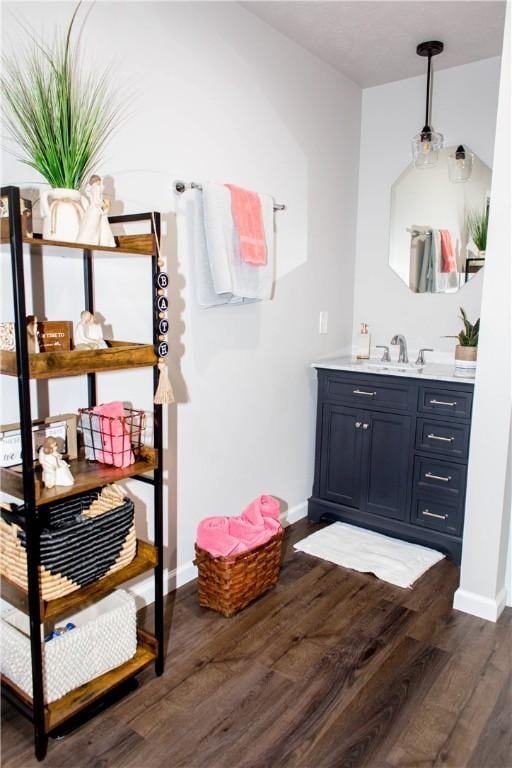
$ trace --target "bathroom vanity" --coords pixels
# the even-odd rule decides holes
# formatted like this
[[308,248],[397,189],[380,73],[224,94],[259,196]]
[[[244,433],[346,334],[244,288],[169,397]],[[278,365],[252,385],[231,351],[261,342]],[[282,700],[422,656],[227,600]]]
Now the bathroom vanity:
[[423,369],[404,372],[377,371],[360,363],[344,359],[313,364],[318,374],[318,396],[314,487],[308,508],[308,520],[340,520],[443,551],[458,565],[461,556],[468,453],[473,392],[473,382],[469,379],[456,379],[450,366],[427,365]]

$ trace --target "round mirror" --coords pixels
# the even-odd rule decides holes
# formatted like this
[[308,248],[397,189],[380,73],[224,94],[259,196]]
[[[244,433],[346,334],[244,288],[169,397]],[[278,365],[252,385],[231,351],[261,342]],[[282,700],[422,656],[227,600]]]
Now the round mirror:
[[453,293],[462,287],[484,266],[492,171],[468,147],[460,145],[440,150],[438,165],[427,169],[419,169],[409,165],[391,187],[391,210],[389,256],[389,265],[414,293]]

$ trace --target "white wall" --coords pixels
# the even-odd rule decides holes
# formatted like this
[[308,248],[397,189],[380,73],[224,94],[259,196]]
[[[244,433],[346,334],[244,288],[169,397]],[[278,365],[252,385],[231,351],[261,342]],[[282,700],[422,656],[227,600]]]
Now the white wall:
[[[166,504],[169,568],[183,567],[189,577],[196,526],[201,517],[217,514],[237,514],[257,493],[275,493],[295,515],[302,514],[312,485],[315,383],[308,362],[350,345],[351,340],[361,89],[234,3],[99,3],[93,6],[83,37],[85,62],[103,64],[115,57],[118,63],[118,82],[137,92],[131,115],[109,148],[107,161],[99,170],[112,178],[123,212],[162,210],[166,232],[164,243],[171,280],[171,375],[179,403],[169,410],[167,465],[168,500]],[[191,288],[191,258],[180,213],[175,221],[172,179],[229,181],[272,194],[289,208],[276,216],[278,279],[273,302],[203,311],[196,306]],[[97,309],[113,327],[117,339],[149,339],[150,317],[148,272],[144,259],[101,258],[97,268]],[[45,260],[46,314],[51,319],[76,319],[83,304],[79,258],[68,253],[65,259],[50,255]],[[143,371],[102,376],[100,398],[132,399],[136,406],[148,407],[149,374]],[[56,21],[63,25],[75,3],[4,4],[4,10],[22,15],[36,29],[51,34]],[[85,405],[85,383],[68,380],[51,384],[50,401],[53,414]],[[3,180],[24,186],[39,180],[33,172],[5,156]],[[6,13],[3,38],[15,44],[21,30]],[[329,335],[318,336],[318,311],[329,311]],[[133,491],[145,503],[148,489],[132,482]]]
[[510,188],[511,154],[510,142],[511,128],[510,112],[511,106],[510,50],[511,12],[508,4],[494,157],[499,158],[494,171],[488,240],[488,265],[485,271],[482,300],[482,325],[479,343],[479,362],[476,374],[461,573],[460,586],[455,595],[454,607],[496,621],[506,603],[506,587],[505,582],[511,506],[511,369],[512,365],[511,312],[510,306],[512,274],[510,260],[511,233],[510,214],[512,201]]
[[[479,315],[482,286],[482,272],[478,273],[459,293],[445,295],[413,294],[388,265],[388,253],[391,186],[411,161],[410,144],[412,136],[421,128],[424,115],[426,77],[417,77],[363,90],[359,186],[356,269],[354,299],[354,337],[361,322],[369,322],[373,344],[387,344],[395,333],[405,333],[410,348],[415,351],[421,346],[434,348],[439,359],[453,359],[454,340],[440,338],[459,331],[458,307],[462,304],[473,320]],[[500,67],[500,58],[494,58],[435,73],[433,103],[433,126],[444,134],[446,146],[466,144],[488,165],[492,167]]]

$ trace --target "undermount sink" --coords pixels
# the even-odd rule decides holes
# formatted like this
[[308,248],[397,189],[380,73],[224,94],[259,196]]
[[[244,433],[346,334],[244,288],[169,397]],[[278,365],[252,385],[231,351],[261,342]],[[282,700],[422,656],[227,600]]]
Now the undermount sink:
[[421,373],[424,366],[413,363],[376,361],[368,361],[363,363],[363,367],[369,370],[380,371],[386,371],[386,370],[398,372],[410,372]]

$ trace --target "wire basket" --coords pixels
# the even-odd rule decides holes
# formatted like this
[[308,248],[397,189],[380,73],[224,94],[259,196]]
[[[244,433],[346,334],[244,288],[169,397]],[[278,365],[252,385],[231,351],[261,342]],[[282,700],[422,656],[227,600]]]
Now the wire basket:
[[140,454],[144,436],[146,415],[144,411],[123,407],[122,415],[111,417],[97,412],[97,408],[87,408],[79,409],[79,427],[82,433],[86,459],[118,467],[126,467],[135,462]]

